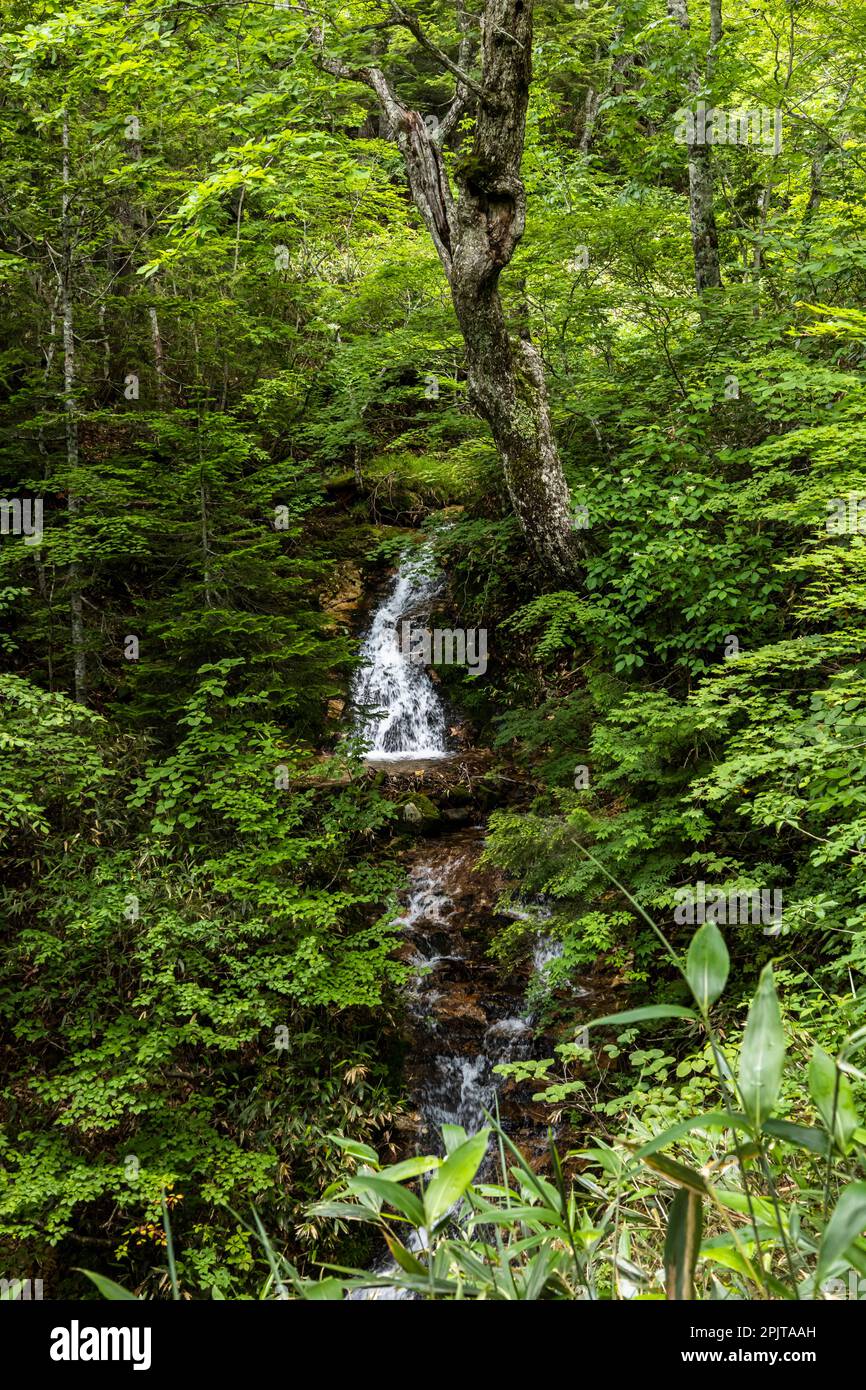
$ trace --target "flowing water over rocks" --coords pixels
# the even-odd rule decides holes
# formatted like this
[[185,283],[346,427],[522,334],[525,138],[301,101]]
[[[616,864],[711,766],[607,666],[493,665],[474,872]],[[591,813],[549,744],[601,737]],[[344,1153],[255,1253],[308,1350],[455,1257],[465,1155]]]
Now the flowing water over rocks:
[[353,703],[362,713],[357,732],[369,745],[367,762],[410,761],[445,758],[448,754],[445,710],[435,686],[420,663],[408,660],[401,649],[399,637],[400,622],[426,618],[430,605],[443,586],[441,577],[430,571],[430,547],[424,546],[402,559],[396,575],[382,603],[378,607],[361,650],[362,665],[353,692]]
[[417,1147],[439,1150],[438,1132],[443,1123],[459,1123],[471,1133],[483,1126],[503,1081],[492,1070],[498,1064],[528,1056],[533,1034],[525,1003],[529,969],[503,977],[485,953],[495,930],[507,921],[496,912],[495,903],[501,886],[494,870],[477,866],[483,845],[483,830],[459,831],[428,845],[411,867],[408,902],[403,921],[406,959],[416,968],[412,984],[407,993],[410,1052],[406,1072],[416,1103]]
[[[474,806],[457,821],[443,820],[436,838],[421,839],[406,854],[408,886],[403,916],[402,958],[414,968],[406,993],[406,1083],[416,1109],[409,1121],[409,1151],[442,1153],[440,1126],[459,1123],[470,1134],[480,1129],[498,1104],[502,1124],[531,1159],[541,1157],[547,1145],[544,1110],[530,1101],[534,1085],[518,1085],[495,1074],[496,1065],[532,1056],[538,1047],[526,998],[534,963],[503,973],[487,954],[493,935],[519,913],[500,913],[496,906],[505,883],[496,869],[479,863],[484,844],[485,825],[466,825]],[[359,711],[357,729],[371,747],[366,761],[387,774],[390,783],[423,789],[428,779],[440,785],[451,754],[446,745],[447,724],[443,704],[424,667],[408,662],[396,639],[396,628],[406,615],[423,624],[440,589],[423,550],[403,562],[373,618],[362,652],[367,663],[354,688],[354,702]],[[472,783],[471,755],[461,763],[455,758],[451,781]],[[540,967],[556,951],[540,932],[535,956]],[[357,1290],[353,1297],[393,1298],[401,1295],[382,1289]],[[492,1157],[482,1172],[492,1173]]]

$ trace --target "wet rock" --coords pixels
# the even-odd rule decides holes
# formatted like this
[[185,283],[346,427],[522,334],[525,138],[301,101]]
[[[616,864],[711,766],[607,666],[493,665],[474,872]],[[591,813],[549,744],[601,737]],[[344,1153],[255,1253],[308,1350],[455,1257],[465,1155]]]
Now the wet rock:
[[431,798],[420,792],[402,805],[402,817],[412,830],[424,834],[439,825],[441,814],[438,808]]
[[363,578],[359,567],[351,561],[337,562],[327,588],[319,595],[321,606],[336,625],[348,625],[361,602],[364,592]]

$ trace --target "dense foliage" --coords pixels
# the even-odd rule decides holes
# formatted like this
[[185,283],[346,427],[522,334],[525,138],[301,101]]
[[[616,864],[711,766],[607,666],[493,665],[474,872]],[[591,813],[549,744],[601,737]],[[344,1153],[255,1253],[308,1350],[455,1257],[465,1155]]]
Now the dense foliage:
[[[394,957],[394,806],[376,780],[363,777],[341,713],[358,651],[345,593],[380,573],[414,528],[426,527],[449,579],[452,610],[489,630],[490,666],[483,680],[445,673],[449,691],[533,796],[493,812],[486,850],[523,899],[544,901],[562,951],[535,988],[558,1046],[553,1057],[521,1065],[560,1128],[567,1175],[478,1190],[461,1230],[443,1230],[431,1296],[453,1297],[457,1266],[477,1297],[503,1295],[487,1241],[488,1205],[547,1204],[573,1260],[554,1242],[520,1272],[522,1296],[606,1296],[644,1288],[661,1261],[665,1231],[649,1210],[679,1189],[701,1197],[747,1115],[728,1207],[747,1233],[706,1227],[699,1291],[807,1295],[864,1255],[850,1243],[865,1225],[859,1176],[858,1066],[851,1047],[864,1018],[866,799],[866,425],[866,119],[860,66],[866,11],[856,0],[724,0],[720,38],[708,4],[637,0],[542,1],[536,9],[534,74],[524,150],[527,227],[500,287],[510,325],[538,345],[583,549],[574,583],[551,578],[520,535],[490,433],[467,403],[464,344],[434,248],[407,194],[404,167],[370,89],[322,69],[305,4],[9,1],[0,42],[5,95],[0,106],[0,489],[7,501],[43,498],[45,534],[0,534],[0,778],[1,1263],[83,1294],[79,1265],[103,1269],[144,1294],[165,1293],[163,1193],[185,1289],[250,1297],[270,1268],[244,1222],[252,1205],[299,1293],[324,1260],[361,1261],[347,1170],[392,1152],[403,1092],[392,1018],[405,968]],[[454,83],[433,50],[457,56],[461,31],[449,6],[423,0],[426,45],[377,0],[356,0],[326,14],[325,43],[350,64],[376,55],[408,103],[433,123],[447,112]],[[676,115],[700,97],[718,110],[766,112],[781,138],[711,146],[720,285],[696,291],[689,162]],[[701,882],[708,897],[762,889],[782,893],[781,922],[720,922],[731,976],[702,1018],[654,922],[682,962],[695,930],[676,916],[682,891]],[[779,1002],[791,1064],[780,1074],[771,1117],[733,1095],[712,1038],[738,1051],[759,978]],[[563,986],[589,979],[668,1013],[612,1024],[586,1044],[587,1007]],[[696,1179],[644,1167],[620,1141],[644,1144],[707,1111],[718,1118],[665,1141]],[[529,951],[532,924],[518,919],[495,943],[504,967]],[[823,1231],[841,1206],[848,1240],[815,1272]],[[471,108],[445,141],[447,167],[469,159]],[[403,1265],[408,1282],[434,1278],[415,1248]],[[380,1219],[368,1190],[361,1227]]]

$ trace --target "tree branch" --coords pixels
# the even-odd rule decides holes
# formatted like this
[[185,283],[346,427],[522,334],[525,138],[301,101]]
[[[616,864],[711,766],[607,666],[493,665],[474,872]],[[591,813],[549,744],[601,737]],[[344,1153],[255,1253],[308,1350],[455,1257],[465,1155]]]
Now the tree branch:
[[[310,28],[310,40],[316,50],[315,62],[322,70],[334,76],[366,85],[375,93],[403,157],[413,200],[431,237],[449,281],[451,277],[455,221],[454,202],[440,147],[418,113],[408,108],[400,101],[382,70],[373,66],[351,66],[325,52],[323,31],[317,23]],[[310,14],[305,0],[300,1],[305,14]]]
[[482,101],[494,102],[494,94],[488,91],[463,68],[456,63],[426,35],[418,19],[411,12],[404,10],[393,0],[389,0],[395,23],[407,29],[421,46],[443,66],[457,78],[462,87]]

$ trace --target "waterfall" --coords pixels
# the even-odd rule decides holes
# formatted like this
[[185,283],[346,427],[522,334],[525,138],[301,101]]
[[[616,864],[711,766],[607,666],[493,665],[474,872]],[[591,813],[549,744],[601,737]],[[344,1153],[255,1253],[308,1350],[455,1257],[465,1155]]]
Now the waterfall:
[[[521,992],[511,982],[498,986],[479,941],[469,929],[474,923],[476,890],[472,880],[482,844],[479,827],[431,847],[410,869],[406,907],[400,919],[413,974],[405,989],[413,1040],[410,1058],[413,1094],[420,1121],[417,1142],[421,1152],[441,1151],[441,1126],[459,1124],[470,1134],[479,1131],[494,1108],[501,1081],[494,1066],[526,1056],[532,1044],[531,1019]],[[407,620],[415,630],[425,627],[443,579],[432,570],[429,544],[404,553],[392,582],[376,610],[361,648],[361,664],[352,689],[356,736],[364,745],[366,762],[388,764],[390,773],[420,772],[419,763],[449,758],[445,707],[422,662],[411,659],[399,640],[402,626]],[[348,1295],[352,1300],[405,1299],[407,1295],[394,1287],[358,1286]],[[423,1249],[426,1233],[414,1231],[406,1237],[411,1251]],[[380,1275],[397,1267],[385,1256],[370,1272]],[[483,1180],[494,1160],[490,1154],[481,1171]]]
[[445,710],[436,688],[421,663],[411,660],[401,651],[398,633],[402,619],[426,620],[431,602],[441,587],[441,577],[430,571],[430,545],[403,554],[394,580],[374,616],[361,650],[362,666],[356,678],[352,694],[358,714],[355,730],[368,747],[367,762],[447,758]]

